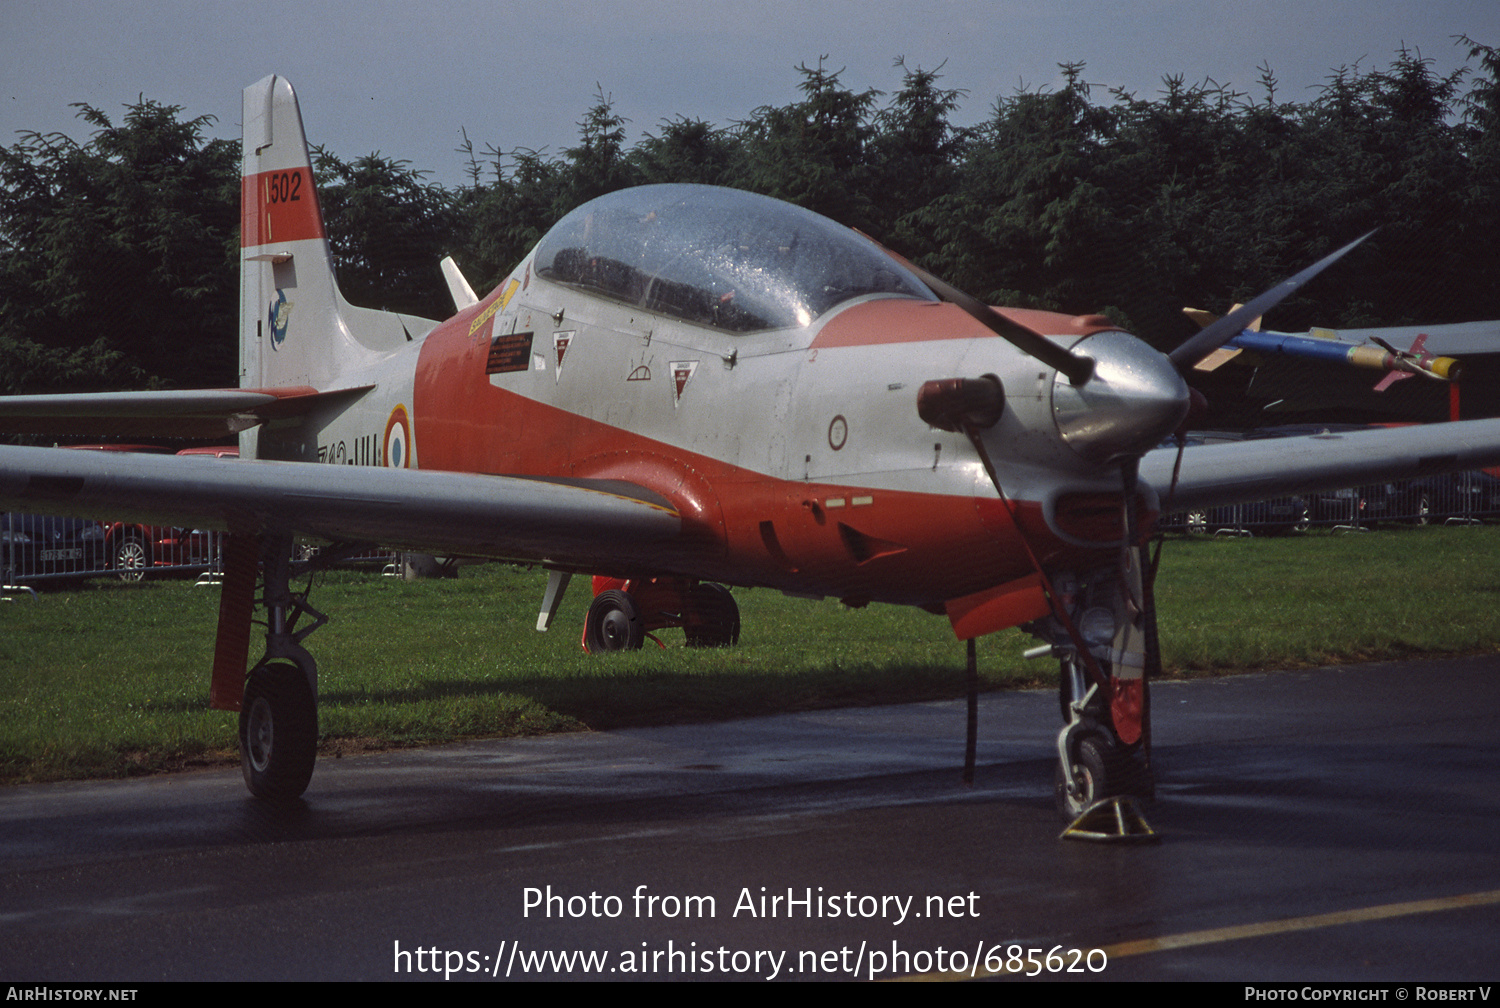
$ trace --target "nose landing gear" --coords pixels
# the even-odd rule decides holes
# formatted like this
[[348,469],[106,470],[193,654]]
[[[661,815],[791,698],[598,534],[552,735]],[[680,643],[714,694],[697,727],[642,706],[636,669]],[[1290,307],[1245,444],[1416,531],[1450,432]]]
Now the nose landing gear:
[[1108,706],[1097,700],[1098,685],[1090,685],[1080,700],[1070,700],[1069,694],[1082,680],[1069,661],[1063,661],[1062,693],[1069,720],[1057,737],[1059,760],[1055,776],[1055,792],[1058,811],[1069,824],[1060,838],[1115,842],[1157,842],[1159,838],[1137,807],[1136,798],[1150,798],[1152,791],[1149,772],[1132,749],[1119,744],[1107,721]]

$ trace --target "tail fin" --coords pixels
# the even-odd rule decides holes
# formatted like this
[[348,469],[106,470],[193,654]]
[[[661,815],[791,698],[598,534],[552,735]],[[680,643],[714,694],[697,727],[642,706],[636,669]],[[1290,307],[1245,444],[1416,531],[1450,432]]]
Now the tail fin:
[[243,150],[241,236],[241,388],[310,386],[322,392],[351,385],[352,374],[375,355],[425,335],[436,324],[430,320],[355,307],[345,301],[337,286],[296,95],[288,81],[272,74],[244,90],[243,97]]

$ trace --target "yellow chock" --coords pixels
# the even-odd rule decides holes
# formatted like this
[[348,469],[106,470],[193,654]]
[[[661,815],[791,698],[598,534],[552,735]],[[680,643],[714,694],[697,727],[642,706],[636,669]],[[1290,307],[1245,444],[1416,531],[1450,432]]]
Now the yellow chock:
[[1105,843],[1160,843],[1160,836],[1152,829],[1132,797],[1126,796],[1112,796],[1090,804],[1062,833],[1060,839],[1082,840]]

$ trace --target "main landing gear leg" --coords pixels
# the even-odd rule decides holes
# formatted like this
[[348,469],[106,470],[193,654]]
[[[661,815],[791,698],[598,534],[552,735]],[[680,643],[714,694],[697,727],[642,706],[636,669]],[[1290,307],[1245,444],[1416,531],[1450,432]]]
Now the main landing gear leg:
[[[299,797],[308,785],[315,761],[318,730],[316,699],[317,664],[301,642],[328,619],[307,603],[306,595],[291,592],[293,542],[290,536],[267,536],[262,552],[263,602],[267,617],[266,649],[263,657],[248,674],[240,711],[239,732],[243,772],[247,786],[256,797],[283,801]],[[313,622],[299,630],[296,623],[306,614]]]

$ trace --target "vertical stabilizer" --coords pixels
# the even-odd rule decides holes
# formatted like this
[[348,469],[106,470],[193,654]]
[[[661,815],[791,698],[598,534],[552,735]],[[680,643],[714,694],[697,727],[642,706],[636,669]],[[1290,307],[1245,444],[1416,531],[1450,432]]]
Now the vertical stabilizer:
[[271,75],[245,89],[243,96],[243,145],[241,239],[241,387],[311,386],[325,392],[348,385],[350,373],[368,364],[372,358],[425,335],[436,324],[429,320],[352,306],[344,300],[338,288],[296,95],[286,79]]
[[241,239],[241,387],[300,385],[327,389],[334,382],[347,332],[340,313],[341,305],[296,97],[289,83],[273,74],[244,90]]

